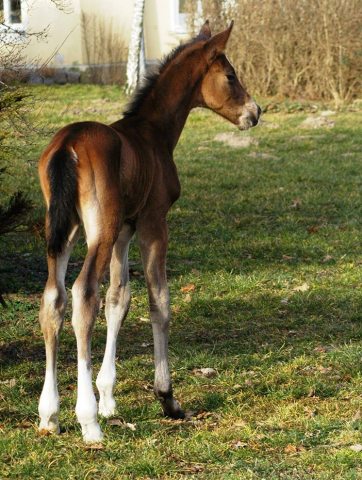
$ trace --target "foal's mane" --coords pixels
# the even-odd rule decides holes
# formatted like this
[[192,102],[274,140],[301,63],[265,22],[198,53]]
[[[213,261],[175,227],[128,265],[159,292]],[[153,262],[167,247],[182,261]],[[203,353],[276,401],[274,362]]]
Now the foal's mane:
[[207,40],[207,36],[199,35],[187,42],[176,47],[162,59],[158,63],[157,67],[153,69],[153,71],[145,75],[140,86],[138,86],[129,104],[128,104],[123,112],[124,117],[131,117],[136,115],[144,101],[151,93],[155,87],[159,77],[174,60],[186,49],[203,40]]

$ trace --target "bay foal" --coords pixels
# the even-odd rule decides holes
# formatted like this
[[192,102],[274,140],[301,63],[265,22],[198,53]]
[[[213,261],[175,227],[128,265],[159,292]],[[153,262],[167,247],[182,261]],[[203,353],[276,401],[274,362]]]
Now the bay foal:
[[56,134],[41,157],[39,168],[40,181],[46,204],[47,257],[49,274],[40,307],[40,322],[46,345],[46,369],[45,380],[39,404],[40,430],[59,433],[59,398],[56,374],[56,364],[59,336],[67,303],[65,276],[70,254],[77,240],[81,222],[83,223],[88,249],[82,270],[72,288],[73,306],[72,322],[76,335],[78,354],[78,384],[76,414],[82,428],[84,440],[88,442],[100,441],[103,435],[97,421],[97,405],[92,385],[91,362],[91,336],[99,305],[99,286],[110,265],[110,284],[106,298],[107,341],[103,363],[96,382],[100,394],[99,413],[107,417],[115,413],[114,389],[116,380],[115,360],[117,335],[129,309],[131,296],[129,284],[128,255],[129,243],[136,230],[140,247],[149,297],[149,307],[154,339],[155,372],[154,391],[162,406],[165,415],[175,418],[183,418],[184,414],[173,396],[168,363],[168,333],[170,317],[169,297],[165,269],[168,238],[166,219],[167,212],[180,195],[180,184],[172,155],[190,111],[194,107],[209,108],[244,130],[257,124],[260,113],[260,109],[239,82],[234,70],[224,53],[233,23],[224,31],[212,37],[207,21],[196,38],[176,48],[160,65],[157,72],[149,77],[138,91],[121,119],[109,126],[95,122],[82,122],[68,125]]

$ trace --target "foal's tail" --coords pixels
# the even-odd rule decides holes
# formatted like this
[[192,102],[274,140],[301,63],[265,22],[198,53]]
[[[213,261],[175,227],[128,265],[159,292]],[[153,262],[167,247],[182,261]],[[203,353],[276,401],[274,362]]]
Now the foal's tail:
[[78,195],[77,190],[77,172],[76,168],[77,162],[75,151],[66,145],[64,145],[52,155],[47,167],[47,174],[50,186],[50,202],[48,214],[47,237],[47,252],[50,257],[55,258],[61,255],[71,232],[74,223],[74,219],[77,218],[76,203]]

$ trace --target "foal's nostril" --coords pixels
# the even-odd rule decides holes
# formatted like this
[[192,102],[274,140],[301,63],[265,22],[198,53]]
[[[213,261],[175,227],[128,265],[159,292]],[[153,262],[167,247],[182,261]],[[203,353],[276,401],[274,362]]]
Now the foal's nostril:
[[258,125],[258,121],[259,117],[254,117],[252,121],[252,126],[254,126]]
[[260,107],[261,106],[257,106],[258,118],[259,118],[262,112],[262,111]]

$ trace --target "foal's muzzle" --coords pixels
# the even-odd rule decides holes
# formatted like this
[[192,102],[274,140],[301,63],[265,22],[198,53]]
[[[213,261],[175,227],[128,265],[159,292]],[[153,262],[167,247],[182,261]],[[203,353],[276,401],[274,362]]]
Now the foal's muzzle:
[[239,130],[246,130],[257,125],[261,114],[261,108],[252,100],[251,99],[249,103],[245,105],[245,111],[239,118],[239,122],[238,126]]

